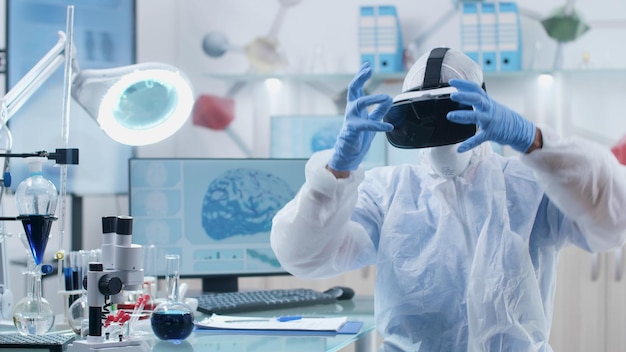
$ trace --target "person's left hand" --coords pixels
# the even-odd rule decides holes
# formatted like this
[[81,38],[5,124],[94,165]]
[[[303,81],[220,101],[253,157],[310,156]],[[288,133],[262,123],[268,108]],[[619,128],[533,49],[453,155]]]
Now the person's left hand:
[[533,122],[527,120],[512,110],[490,98],[482,87],[472,81],[456,79],[452,79],[448,83],[458,91],[450,94],[450,99],[463,105],[472,106],[474,110],[457,110],[447,113],[447,120],[462,124],[476,124],[479,128],[477,134],[463,142],[458,148],[458,152],[464,152],[473,148],[488,140],[504,145],[509,145],[514,149],[523,153],[527,152],[535,138],[536,128]]

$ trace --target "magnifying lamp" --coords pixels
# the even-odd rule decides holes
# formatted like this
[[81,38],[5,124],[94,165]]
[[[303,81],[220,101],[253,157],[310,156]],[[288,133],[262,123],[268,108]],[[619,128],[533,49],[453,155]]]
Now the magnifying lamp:
[[97,122],[107,135],[117,142],[128,145],[143,145],[155,143],[168,138],[183,126],[189,115],[193,104],[193,94],[187,79],[180,71],[171,66],[159,63],[144,63],[118,68],[80,71],[74,78],[72,88],[72,96]]
[[71,75],[71,95],[98,124],[109,137],[118,142],[126,145],[137,146],[155,143],[168,138],[183,126],[191,111],[194,99],[190,82],[183,72],[172,66],[161,63],[145,63],[109,69],[91,69],[80,71],[76,59],[66,53],[69,43],[64,32],[60,32],[57,44],[0,100],[1,114],[5,124],[45,81],[68,59],[74,74]]

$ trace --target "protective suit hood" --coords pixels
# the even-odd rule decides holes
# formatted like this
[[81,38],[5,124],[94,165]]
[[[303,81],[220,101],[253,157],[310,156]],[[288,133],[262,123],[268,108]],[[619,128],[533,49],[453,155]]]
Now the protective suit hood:
[[[452,48],[449,48],[444,57],[441,69],[441,83],[446,83],[452,78],[463,79],[473,81],[479,84],[483,84],[483,74],[482,70],[478,64],[462,52]],[[403,82],[402,91],[407,91],[423,84],[427,61],[430,54],[430,51],[421,56],[412,66],[407,73]]]
[[[430,169],[438,175],[445,178],[450,178],[461,175],[468,167],[475,154],[471,151],[462,154],[455,151],[460,143],[456,144],[425,148],[422,153],[422,162],[425,162]],[[479,65],[461,51],[449,48],[446,52],[441,65],[440,76],[440,84],[446,84],[452,78],[470,80],[479,84],[483,84],[483,72]],[[412,66],[405,77],[403,84],[402,90],[407,91],[422,85],[426,71],[426,67],[431,52],[429,51],[421,56]]]

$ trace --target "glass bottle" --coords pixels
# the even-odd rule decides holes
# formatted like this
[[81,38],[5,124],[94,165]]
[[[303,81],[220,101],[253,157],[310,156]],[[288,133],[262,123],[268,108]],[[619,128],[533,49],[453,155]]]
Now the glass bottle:
[[13,315],[14,324],[20,333],[26,335],[39,335],[47,333],[52,327],[54,323],[54,311],[50,303],[42,297],[41,282],[42,273],[51,271],[51,266],[42,264],[44,252],[47,244],[52,223],[56,219],[54,215],[56,208],[58,195],[54,184],[43,177],[42,172],[43,162],[47,159],[42,157],[32,157],[25,159],[29,166],[30,176],[24,180],[18,185],[15,196],[17,208],[19,213],[18,219],[22,221],[25,234],[22,239],[28,253],[28,269],[24,272],[29,288],[27,295],[14,306]]
[[184,303],[179,301],[179,255],[169,254],[165,256],[166,266],[166,280],[168,297],[165,302],[160,303],[154,310],[151,315],[151,327],[156,336],[162,340],[184,340],[190,335],[194,328],[194,314],[190,307]]

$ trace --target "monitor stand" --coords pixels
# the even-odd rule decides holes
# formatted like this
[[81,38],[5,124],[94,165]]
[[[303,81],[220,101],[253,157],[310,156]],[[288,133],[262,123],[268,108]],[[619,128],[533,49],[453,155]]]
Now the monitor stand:
[[202,278],[202,293],[216,292],[220,293],[225,292],[238,292],[238,277],[234,276],[228,276],[224,277]]

